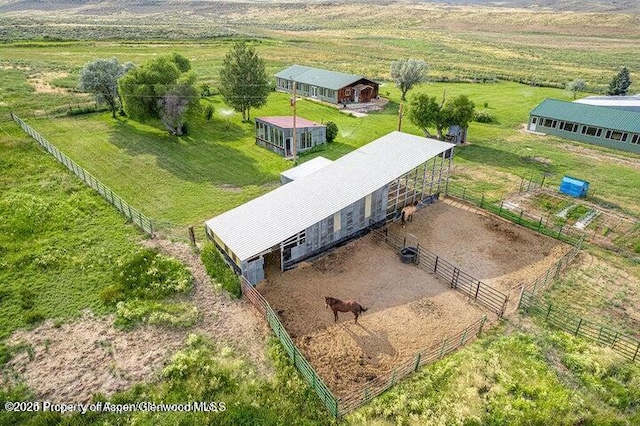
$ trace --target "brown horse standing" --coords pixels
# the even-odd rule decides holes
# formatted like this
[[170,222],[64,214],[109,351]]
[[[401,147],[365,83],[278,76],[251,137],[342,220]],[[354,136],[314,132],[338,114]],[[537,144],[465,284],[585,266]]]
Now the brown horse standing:
[[338,318],[338,312],[352,312],[355,316],[355,323],[357,323],[358,316],[362,313],[368,310],[356,302],[354,301],[348,301],[344,302],[338,299],[331,297],[325,297],[326,307],[332,309],[334,314],[334,322],[337,322]]
[[412,205],[404,207],[401,212],[401,218],[403,226],[406,221],[412,221],[413,214],[417,211],[417,209],[418,201],[415,201]]

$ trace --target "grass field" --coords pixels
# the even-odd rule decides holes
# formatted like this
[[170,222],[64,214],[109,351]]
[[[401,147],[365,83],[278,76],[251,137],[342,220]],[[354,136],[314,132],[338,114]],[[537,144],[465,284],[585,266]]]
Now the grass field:
[[[271,74],[294,62],[387,79],[390,60],[409,56],[427,59],[433,82],[415,89],[435,96],[465,94],[496,119],[492,124],[471,123],[468,146],[457,148],[451,181],[497,197],[518,189],[522,178],[548,173],[547,181],[557,185],[564,174],[588,179],[601,200],[629,214],[640,215],[640,156],[520,132],[530,110],[545,97],[571,100],[572,95],[553,87],[578,77],[587,79],[592,90],[602,90],[620,64],[629,66],[636,81],[640,67],[639,14],[557,13],[546,11],[397,4],[371,4],[365,15],[360,4],[271,5],[268,9],[245,4],[201,2],[199,12],[187,16],[170,8],[161,13],[139,12],[134,4],[126,14],[106,8],[103,12],[64,13],[52,8],[44,14],[7,11],[0,35],[0,159],[0,339],[48,318],[66,322],[87,309],[99,314],[112,310],[99,301],[99,290],[113,282],[113,262],[134,252],[143,236],[11,123],[5,114],[12,109],[51,142],[150,217],[180,225],[195,225],[278,186],[278,174],[293,164],[254,144],[252,123],[245,123],[216,95],[202,100],[215,106],[214,119],[192,118],[188,137],[170,137],[158,122],[141,123],[121,118],[113,120],[108,113],[38,119],[59,108],[90,103],[91,97],[74,91],[79,71],[85,63],[98,57],[140,62],[174,50],[190,58],[201,80],[215,87],[223,55],[238,33],[251,37]],[[346,424],[523,424],[609,424],[632,425],[640,423],[640,369],[609,352],[516,315],[471,346],[427,368],[340,422]],[[211,400],[227,400],[231,407],[226,414],[159,415],[148,413],[67,417],[0,412],[0,424],[105,424],[172,424],[181,423],[251,424],[331,424],[318,399],[293,370],[279,346],[271,345],[275,377],[259,377],[241,355],[198,338],[191,341],[155,379],[109,398],[112,402]],[[607,252],[591,249],[546,293],[549,301],[637,336],[640,319],[638,263]],[[335,159],[396,128],[399,91],[385,80],[379,92],[391,100],[386,110],[358,119],[307,100],[298,103],[300,117],[338,123],[338,140],[301,161],[320,155]],[[266,107],[251,115],[289,115],[288,95],[273,92]],[[27,388],[4,383],[0,388],[2,400],[36,400]],[[403,130],[417,135],[420,131],[404,119]],[[3,345],[0,357],[4,362],[10,354]]]

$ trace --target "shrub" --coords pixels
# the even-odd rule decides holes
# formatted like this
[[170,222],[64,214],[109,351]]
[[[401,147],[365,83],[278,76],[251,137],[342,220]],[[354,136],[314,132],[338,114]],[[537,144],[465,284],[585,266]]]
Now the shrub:
[[242,295],[239,277],[234,272],[226,263],[219,252],[212,243],[206,243],[201,252],[201,259],[206,269],[209,276],[213,279],[225,290],[237,298],[238,298]]
[[115,325],[125,328],[130,328],[138,324],[143,324],[167,326],[181,328],[187,328],[192,326],[199,320],[200,316],[198,309],[195,306],[184,303],[171,303],[134,299],[134,300],[123,302],[118,302],[116,313]]
[[205,107],[204,112],[204,116],[207,121],[209,121],[212,119],[214,112],[215,109],[214,109],[213,105],[209,104]]
[[489,123],[493,122],[493,117],[489,112],[485,111],[476,111],[474,115],[474,119],[476,122],[483,123]]
[[326,124],[326,136],[327,142],[333,142],[337,136],[338,134],[338,128],[336,124],[332,121],[328,121]]
[[25,313],[24,319],[27,324],[32,325],[36,324],[44,320],[45,318],[44,314],[41,312],[37,310],[30,310]]
[[[125,262],[119,263],[115,277],[116,285],[111,288],[104,289],[101,295],[104,301],[109,302],[130,298],[157,299],[176,293],[186,293],[191,289],[192,283],[191,275],[184,265],[177,260],[162,256],[154,249],[145,249],[133,255]],[[121,292],[118,297],[116,292]]]

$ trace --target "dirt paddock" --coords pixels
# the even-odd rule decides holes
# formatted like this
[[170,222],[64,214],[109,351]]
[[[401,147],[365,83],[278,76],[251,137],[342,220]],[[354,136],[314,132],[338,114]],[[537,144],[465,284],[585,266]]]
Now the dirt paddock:
[[[414,357],[418,351],[440,342],[445,338],[462,330],[486,313],[489,321],[496,321],[496,316],[468,299],[431,274],[413,265],[402,264],[397,253],[384,242],[369,234],[311,262],[302,263],[298,268],[281,273],[276,260],[267,265],[267,280],[257,287],[275,310],[298,347],[338,398],[361,390],[369,380],[391,371],[396,366]],[[438,202],[419,211],[404,229],[399,223],[390,226],[391,231],[403,235],[408,232],[416,236],[420,244],[470,274],[505,293],[514,293],[521,282],[531,280],[542,273],[568,250],[569,246],[515,225],[443,202]],[[340,313],[338,322],[334,323],[332,310],[325,308],[324,296],[356,301],[368,309],[355,325],[353,313]]]

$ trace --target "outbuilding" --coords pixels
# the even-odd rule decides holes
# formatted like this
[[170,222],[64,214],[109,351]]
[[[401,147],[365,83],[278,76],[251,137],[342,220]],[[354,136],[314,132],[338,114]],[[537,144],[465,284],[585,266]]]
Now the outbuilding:
[[305,97],[316,99],[335,104],[367,103],[378,97],[379,85],[378,83],[363,76],[298,65],[293,65],[275,74],[276,80],[276,90],[292,93],[296,82],[296,94]]
[[531,111],[528,126],[528,130],[562,137],[577,141],[640,154],[640,111],[608,106],[563,101],[551,99],[546,99]]
[[293,140],[294,126],[296,136],[295,140],[296,146],[296,153],[307,151],[318,145],[326,143],[326,126],[297,116],[294,124],[294,117],[290,116],[272,116],[270,117],[259,117],[255,118],[256,140],[257,144],[276,153],[285,157],[291,157],[294,153],[292,148]]
[[283,270],[293,267],[301,261],[317,256],[333,247],[343,244],[367,232],[372,227],[381,225],[397,217],[397,211],[414,202],[435,196],[447,186],[454,144],[394,131],[310,173],[303,175],[268,193],[207,221],[205,225],[206,234],[237,272],[242,274],[254,285],[265,278],[264,267],[267,256]]

